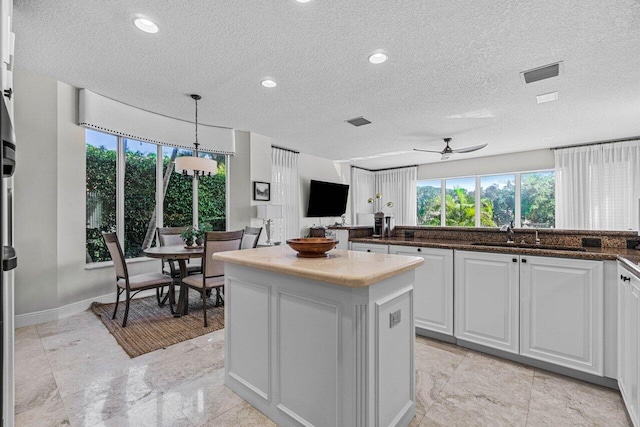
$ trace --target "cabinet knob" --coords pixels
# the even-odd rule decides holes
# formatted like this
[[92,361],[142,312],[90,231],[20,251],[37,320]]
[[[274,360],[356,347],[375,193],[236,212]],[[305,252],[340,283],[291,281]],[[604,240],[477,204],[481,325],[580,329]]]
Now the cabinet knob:
[[526,259],[522,259],[522,263],[526,263],[528,261]]
[[514,263],[518,262],[517,261],[517,258],[513,258],[512,261]]
[[13,92],[12,88],[9,88],[4,90],[4,96],[8,98],[9,99],[13,98],[12,97]]
[[421,252],[421,248],[418,248],[417,251],[420,252]]
[[371,252],[371,250],[369,249],[367,249],[367,252]]

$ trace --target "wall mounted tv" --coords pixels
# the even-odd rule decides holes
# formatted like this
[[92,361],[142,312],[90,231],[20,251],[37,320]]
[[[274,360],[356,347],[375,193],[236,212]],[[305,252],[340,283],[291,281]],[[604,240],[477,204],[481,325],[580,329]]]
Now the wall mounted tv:
[[346,212],[346,208],[348,195],[349,185],[312,180],[310,182],[310,193],[307,213],[306,217],[338,217],[342,215]]

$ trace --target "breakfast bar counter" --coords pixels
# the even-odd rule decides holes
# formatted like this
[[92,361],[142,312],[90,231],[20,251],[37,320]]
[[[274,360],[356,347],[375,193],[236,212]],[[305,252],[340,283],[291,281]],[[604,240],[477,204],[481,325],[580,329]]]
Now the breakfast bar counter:
[[225,385],[280,425],[349,426],[407,426],[415,416],[413,289],[416,268],[424,262],[420,257],[364,253],[334,249],[324,258],[298,258],[296,252],[286,246],[217,253],[213,257],[225,262]]

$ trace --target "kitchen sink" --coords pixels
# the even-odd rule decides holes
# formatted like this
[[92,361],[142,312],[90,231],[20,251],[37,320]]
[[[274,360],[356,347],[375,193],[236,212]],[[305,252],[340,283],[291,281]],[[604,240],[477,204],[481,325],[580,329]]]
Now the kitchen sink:
[[542,245],[511,243],[491,243],[475,242],[470,244],[473,246],[486,246],[490,247],[513,248],[527,249],[548,250],[568,251],[581,252],[586,252],[586,249],[582,247],[565,246],[551,245]]

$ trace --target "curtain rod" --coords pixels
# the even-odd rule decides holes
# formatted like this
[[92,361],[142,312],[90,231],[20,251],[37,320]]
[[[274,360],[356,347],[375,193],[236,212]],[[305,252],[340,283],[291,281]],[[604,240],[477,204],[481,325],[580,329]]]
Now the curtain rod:
[[550,148],[551,152],[552,151],[563,149],[574,148],[580,147],[591,146],[607,144],[620,142],[635,141],[640,140],[640,136],[636,136],[638,137],[633,137],[621,139],[610,140],[598,141],[589,143],[581,144],[577,144]]
[[272,144],[271,147],[273,148],[280,149],[286,151],[292,152],[297,154],[301,154],[299,153],[301,152],[287,148],[282,147],[278,146]]
[[379,169],[369,169],[357,166],[351,165],[352,168],[356,168],[364,170],[371,172],[375,172],[391,170],[409,168],[413,167],[417,167],[420,165],[411,165],[399,167],[395,167]]

